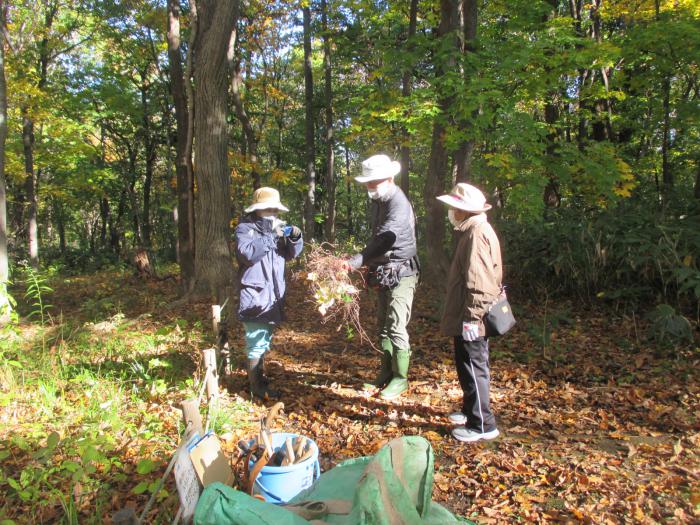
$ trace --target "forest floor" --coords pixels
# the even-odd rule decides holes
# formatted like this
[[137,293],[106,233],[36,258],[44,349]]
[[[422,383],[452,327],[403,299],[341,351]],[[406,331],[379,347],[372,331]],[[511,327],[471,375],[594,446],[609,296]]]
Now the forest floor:
[[[391,403],[362,391],[360,385],[375,375],[379,354],[356,338],[349,340],[330,323],[323,325],[303,281],[291,279],[287,305],[288,322],[276,332],[267,370],[286,402],[284,429],[312,437],[318,443],[323,471],[345,459],[372,454],[394,436],[420,434],[431,442],[435,456],[434,499],[456,513],[479,523],[700,523],[700,355],[697,347],[656,350],[644,341],[644,321],[554,301],[538,305],[515,300],[519,324],[507,336],[491,342],[492,404],[502,436],[488,443],[464,444],[453,441],[445,415],[459,407],[461,393],[453,366],[451,341],[438,333],[440,292],[419,286],[410,328],[413,350],[410,393]],[[174,280],[143,282],[125,272],[103,272],[92,275],[52,280],[47,320],[24,319],[0,339],[0,525],[54,523],[109,523],[114,511],[130,505],[140,513],[174,452],[181,430],[179,404],[196,391],[200,379],[199,351],[212,344],[208,304],[173,307],[177,286]],[[264,406],[249,401],[244,370],[240,367],[225,380],[225,392],[210,420],[231,455],[239,438],[252,436]],[[177,508],[177,496],[171,476],[145,522],[170,524]],[[243,363],[241,326],[235,321],[229,331],[236,361]],[[372,296],[364,293],[362,311],[368,333],[374,333]]]

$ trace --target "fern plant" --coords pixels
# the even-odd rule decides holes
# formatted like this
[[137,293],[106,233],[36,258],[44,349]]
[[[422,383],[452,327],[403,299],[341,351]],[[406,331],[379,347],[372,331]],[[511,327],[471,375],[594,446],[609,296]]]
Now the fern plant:
[[28,316],[29,318],[39,316],[42,326],[45,324],[48,310],[53,306],[45,302],[45,296],[54,291],[47,283],[48,280],[46,276],[29,266],[25,266],[26,284],[26,289],[25,298],[31,301],[32,310]]

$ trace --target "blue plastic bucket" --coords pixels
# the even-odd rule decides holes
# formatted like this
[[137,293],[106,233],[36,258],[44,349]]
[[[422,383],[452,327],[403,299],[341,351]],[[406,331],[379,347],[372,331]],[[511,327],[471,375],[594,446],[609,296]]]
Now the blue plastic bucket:
[[[261,494],[267,502],[279,504],[286,503],[303,490],[309,487],[320,475],[320,465],[318,459],[319,450],[315,442],[307,437],[309,445],[312,449],[312,455],[303,462],[287,466],[267,466],[263,467],[255,481],[254,494]],[[271,444],[274,451],[284,448],[285,441],[288,436],[293,440],[300,436],[292,433],[273,433],[271,437]],[[251,461],[250,468],[253,466]]]

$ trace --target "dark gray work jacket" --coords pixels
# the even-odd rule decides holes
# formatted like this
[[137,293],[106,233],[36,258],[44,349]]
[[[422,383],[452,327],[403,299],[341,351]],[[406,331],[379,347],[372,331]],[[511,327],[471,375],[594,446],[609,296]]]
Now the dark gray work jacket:
[[415,271],[401,274],[417,273],[417,250],[415,230],[416,222],[415,216],[412,206],[403,192],[397,185],[393,185],[391,190],[386,196],[372,201],[370,205],[370,224],[372,231],[372,236],[362,251],[350,259],[351,266],[356,269],[364,265],[371,268],[392,261],[400,262],[405,261],[415,261],[416,266]]

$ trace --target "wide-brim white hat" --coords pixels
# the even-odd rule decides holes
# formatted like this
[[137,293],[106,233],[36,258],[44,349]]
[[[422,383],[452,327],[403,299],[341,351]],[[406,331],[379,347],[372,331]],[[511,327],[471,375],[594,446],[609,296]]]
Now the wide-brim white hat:
[[371,157],[362,162],[362,175],[354,178],[358,183],[366,183],[371,181],[392,178],[400,172],[401,166],[399,162],[391,160],[387,155],[379,154]]
[[449,194],[439,196],[436,198],[451,207],[472,213],[480,213],[488,211],[493,207],[490,204],[486,203],[486,199],[483,193],[477,188],[469,184],[463,183],[457,183]]
[[250,213],[257,210],[268,209],[275,209],[286,212],[290,210],[282,204],[280,200],[280,194],[276,189],[268,187],[261,187],[256,190],[253,195],[253,203],[245,209],[245,213]]

